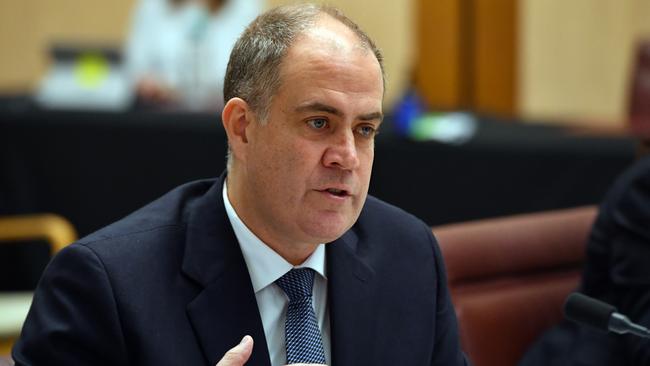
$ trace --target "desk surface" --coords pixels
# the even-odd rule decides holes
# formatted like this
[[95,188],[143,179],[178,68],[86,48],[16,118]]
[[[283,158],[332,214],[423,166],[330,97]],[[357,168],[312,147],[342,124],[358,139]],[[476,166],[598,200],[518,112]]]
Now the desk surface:
[[[0,107],[0,214],[24,213],[49,211],[61,214],[74,224],[80,235],[85,235],[125,215],[181,183],[192,180],[219,175],[225,166],[226,138],[217,115],[142,112],[124,113],[59,112]],[[477,135],[467,143],[458,146],[432,142],[413,142],[384,132],[378,136],[370,193],[411,212],[431,225],[514,213],[527,212],[597,203],[617,175],[633,161],[635,141],[628,138],[579,137],[570,135],[560,128],[500,122],[481,118]]]

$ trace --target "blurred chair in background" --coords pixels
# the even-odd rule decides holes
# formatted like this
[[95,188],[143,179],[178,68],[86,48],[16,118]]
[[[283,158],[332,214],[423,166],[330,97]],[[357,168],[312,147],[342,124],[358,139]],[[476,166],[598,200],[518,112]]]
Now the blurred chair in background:
[[458,318],[462,347],[475,366],[515,366],[528,347],[541,333],[562,319],[562,305],[566,297],[578,285],[588,234],[597,212],[595,205],[576,208],[479,220],[434,227],[433,231],[439,242],[446,265],[452,299]]
[[[51,256],[76,240],[77,236],[75,229],[67,220],[60,216],[52,214],[34,214],[32,215],[0,216],[0,244],[11,243],[33,240],[44,240],[49,244]],[[32,296],[32,292],[0,292],[0,356],[9,355],[13,342],[20,332],[24,320],[30,307]]]
[[263,0],[139,0],[133,13],[131,31],[126,47],[127,69],[135,84],[136,92],[141,103],[147,105],[172,106],[192,110],[220,110],[223,105],[223,81],[229,56],[234,43],[245,28],[263,9]]

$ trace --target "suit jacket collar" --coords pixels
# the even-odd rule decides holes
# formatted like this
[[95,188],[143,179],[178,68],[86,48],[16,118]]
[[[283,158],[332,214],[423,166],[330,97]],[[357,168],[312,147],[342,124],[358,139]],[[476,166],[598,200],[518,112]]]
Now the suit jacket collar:
[[270,365],[268,351],[262,323],[247,268],[232,228],[226,214],[221,194],[225,172],[190,210],[187,221],[186,244],[182,267],[183,272],[204,288],[187,307],[188,315],[198,338],[206,359],[213,365],[231,348],[238,344],[244,335],[251,335],[255,341],[253,351],[248,364],[253,365]]

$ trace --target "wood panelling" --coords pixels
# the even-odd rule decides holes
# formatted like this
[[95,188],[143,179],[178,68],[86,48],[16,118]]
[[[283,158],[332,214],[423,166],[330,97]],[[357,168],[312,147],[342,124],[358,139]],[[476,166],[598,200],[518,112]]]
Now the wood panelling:
[[472,66],[474,70],[472,74],[474,78],[472,97],[472,102],[474,109],[484,112],[508,116],[516,114],[517,105],[517,69],[518,65],[517,54],[517,0],[474,0],[474,25],[473,29],[474,49]]
[[512,115],[516,112],[517,62],[517,0],[418,0],[418,25],[417,40],[418,49],[416,65],[416,84],[431,107],[437,109],[467,109],[489,114]]
[[435,1],[423,0],[418,0],[416,10],[417,34],[416,49],[415,84],[431,108],[447,109],[456,108],[463,104],[463,89],[462,50],[463,45],[461,29],[461,3],[457,0],[439,0]]
[[31,15],[35,12],[36,1],[18,1],[0,1],[0,49],[2,53],[0,60],[0,92],[25,89],[34,79],[33,75],[39,67],[36,44],[37,34]]

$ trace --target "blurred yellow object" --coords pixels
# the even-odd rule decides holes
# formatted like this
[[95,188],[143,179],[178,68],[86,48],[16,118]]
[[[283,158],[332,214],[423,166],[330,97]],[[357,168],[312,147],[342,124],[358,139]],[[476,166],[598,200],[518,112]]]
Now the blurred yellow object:
[[[27,240],[45,240],[50,246],[50,254],[53,255],[77,239],[77,235],[75,229],[69,221],[62,217],[54,214],[32,214],[33,215],[0,216],[0,244],[16,241]],[[14,341],[19,334],[30,306],[33,294],[29,292],[0,292],[0,356],[9,354]]]
[[107,79],[109,71],[109,62],[101,55],[92,53],[88,53],[80,56],[76,61],[74,69],[76,79],[79,85],[86,88],[97,88]]

